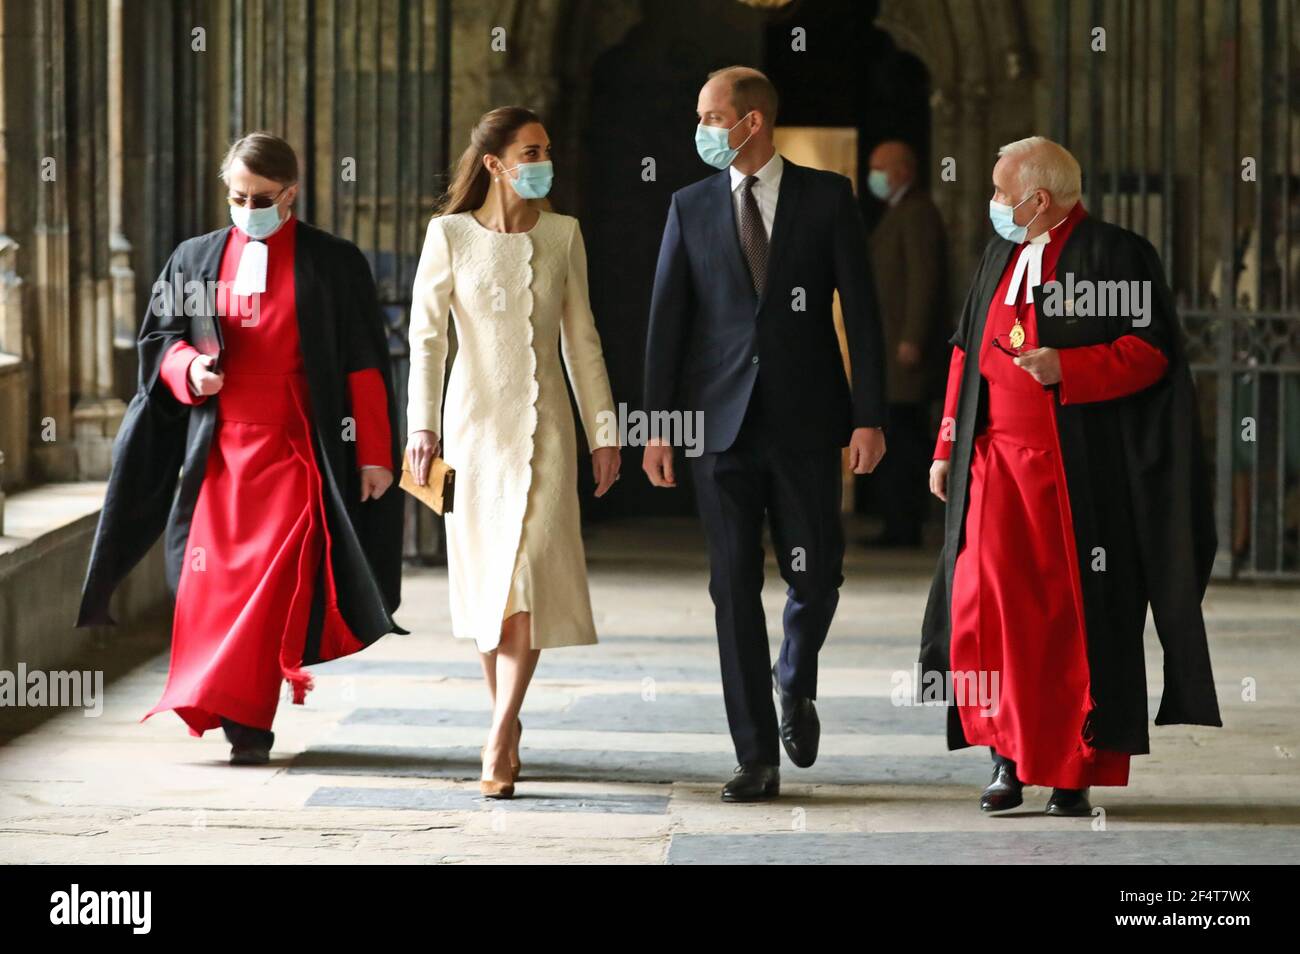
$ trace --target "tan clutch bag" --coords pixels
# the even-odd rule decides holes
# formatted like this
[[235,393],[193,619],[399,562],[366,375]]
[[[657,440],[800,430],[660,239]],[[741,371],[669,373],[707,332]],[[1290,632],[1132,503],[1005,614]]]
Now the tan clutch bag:
[[455,470],[440,457],[436,458],[431,462],[427,484],[421,487],[410,472],[408,460],[404,454],[399,487],[440,515],[452,512],[454,501],[454,486]]

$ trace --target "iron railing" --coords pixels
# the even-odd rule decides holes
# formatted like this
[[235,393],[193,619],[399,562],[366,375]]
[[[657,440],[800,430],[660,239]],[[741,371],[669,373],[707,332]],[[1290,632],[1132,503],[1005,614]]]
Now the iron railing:
[[[1212,458],[1219,548],[1214,572],[1219,577],[1300,580],[1300,244],[1293,236],[1300,219],[1300,139],[1295,132],[1300,90],[1291,74],[1296,14],[1294,3],[1272,0],[1090,0],[1086,3],[1057,0],[1053,40],[1053,136],[1073,150],[1083,164],[1085,203],[1093,212],[1145,235],[1159,249],[1179,306],[1201,399],[1202,420]],[[1104,30],[1105,50],[1097,50],[1098,28]]]

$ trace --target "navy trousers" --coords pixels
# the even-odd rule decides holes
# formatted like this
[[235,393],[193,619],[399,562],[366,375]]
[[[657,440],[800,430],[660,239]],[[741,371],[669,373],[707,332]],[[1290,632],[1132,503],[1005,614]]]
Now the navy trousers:
[[787,589],[777,673],[781,688],[800,696],[816,698],[817,657],[837,607],[844,549],[841,504],[840,448],[830,447],[815,451],[782,451],[767,432],[756,387],[737,439],[725,452],[702,454],[691,462],[697,502],[707,539],[710,559],[710,593],[714,603],[726,715],[739,763],[780,764],[778,723],[774,704],[769,643],[761,594],[764,578],[763,520],[767,517],[778,564]]

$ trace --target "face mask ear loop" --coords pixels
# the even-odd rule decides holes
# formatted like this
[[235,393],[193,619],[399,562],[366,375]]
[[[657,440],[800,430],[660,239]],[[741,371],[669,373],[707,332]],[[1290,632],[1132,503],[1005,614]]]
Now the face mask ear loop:
[[[734,147],[737,153],[742,149],[747,142],[752,138],[753,133],[752,129],[750,133],[746,138],[739,146]],[[736,126],[739,126],[748,116],[752,114],[753,110],[748,112],[737,122]],[[734,126],[728,130],[728,133],[736,127]],[[729,146],[728,148],[733,148]]]
[[[1015,225],[1014,218],[1014,211],[1019,208],[1019,206],[1030,200],[1038,190],[1034,189],[1011,209],[1012,217],[1011,221],[1012,225]],[[1039,210],[1023,228],[1028,229],[1041,214],[1041,210]],[[1022,226],[1017,226],[1015,227],[1019,228]]]
[[506,168],[503,161],[498,157],[496,157],[502,171],[492,173],[494,181],[498,181],[503,178],[504,178],[508,181],[514,178],[509,174],[514,170],[511,168]]
[[[1025,228],[1028,230],[1042,213],[1043,210],[1039,209],[1035,214],[1033,218],[1031,218],[1030,222],[1026,224]],[[1031,195],[1026,197],[1026,199],[1032,197],[1033,193]]]

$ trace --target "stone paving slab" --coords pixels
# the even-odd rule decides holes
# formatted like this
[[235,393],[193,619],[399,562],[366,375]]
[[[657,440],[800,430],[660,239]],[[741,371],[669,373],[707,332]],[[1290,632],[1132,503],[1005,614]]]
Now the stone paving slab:
[[[606,750],[551,750],[528,747],[525,778],[553,781],[616,779],[635,783],[668,783],[682,781],[715,781],[720,785],[729,777],[734,760],[713,754],[672,751],[652,752],[630,752],[611,747]],[[370,775],[421,778],[477,778],[480,766],[477,747],[436,748],[371,745],[313,746],[293,759],[288,772],[322,775]],[[801,781],[834,784],[870,784],[889,781],[916,782],[928,779],[938,782],[957,780],[973,785],[987,783],[987,757],[952,759],[945,757],[830,757],[820,757],[814,767],[796,771]]]
[[583,812],[629,814],[667,814],[669,799],[667,795],[606,794],[591,796],[562,792],[551,792],[544,796],[523,794],[510,800],[490,800],[469,789],[464,788],[439,790],[367,787],[326,787],[317,790],[307,802],[307,807],[336,807],[417,810],[468,811],[498,808],[507,811]]
[[[598,725],[602,731],[668,732],[676,733],[725,731],[725,711],[721,694],[657,695],[649,701],[638,694],[610,694],[579,695],[565,710],[528,713],[527,727],[545,729],[586,729]],[[836,697],[820,700],[817,709],[824,730],[832,725],[838,733],[901,733],[925,728],[919,710],[894,706],[885,698]],[[485,715],[478,713],[435,709],[359,708],[344,718],[343,724],[430,726],[482,726]]]

